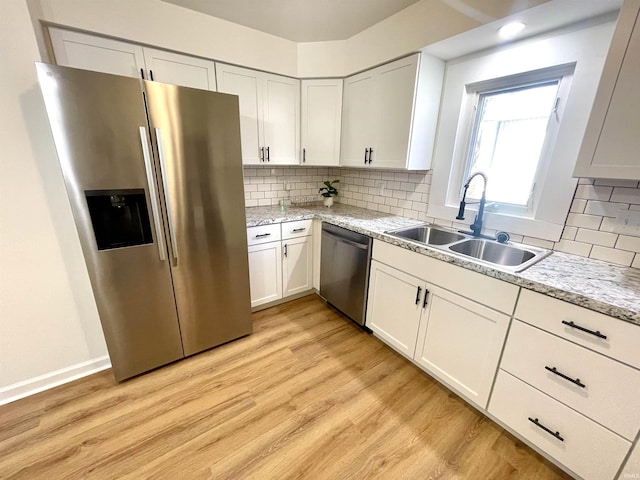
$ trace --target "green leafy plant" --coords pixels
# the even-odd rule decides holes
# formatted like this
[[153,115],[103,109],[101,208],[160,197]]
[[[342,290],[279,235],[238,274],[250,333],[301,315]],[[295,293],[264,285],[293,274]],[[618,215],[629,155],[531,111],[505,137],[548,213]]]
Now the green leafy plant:
[[325,181],[323,182],[325,186],[325,187],[319,189],[319,194],[320,192],[323,197],[328,197],[337,196],[338,194],[338,190],[332,185],[339,183],[339,179],[337,179],[333,181]]

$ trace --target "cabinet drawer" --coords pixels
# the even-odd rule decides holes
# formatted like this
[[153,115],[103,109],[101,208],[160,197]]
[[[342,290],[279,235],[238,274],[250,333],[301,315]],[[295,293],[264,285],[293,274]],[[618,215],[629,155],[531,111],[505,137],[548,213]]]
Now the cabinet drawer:
[[[510,330],[502,360],[501,368],[628,439],[633,440],[640,427],[640,411],[637,407],[637,396],[640,391],[640,372],[630,367],[538,329],[515,319]],[[584,387],[570,381],[570,378],[581,383]],[[547,370],[555,368],[555,372]]]
[[250,246],[275,241],[279,241],[281,238],[280,231],[280,223],[247,228],[248,245]]
[[611,357],[640,369],[640,355],[638,347],[640,343],[640,326],[621,320],[528,290],[523,288],[516,308],[515,317],[525,322]]
[[[613,479],[631,445],[629,442],[571,409],[500,369],[489,406],[490,413],[546,453],[586,480],[600,480]],[[539,424],[533,423],[536,418]]]
[[288,222],[284,222],[281,224],[282,234],[282,239],[284,240],[306,236],[311,235],[312,233],[312,219],[304,220]]

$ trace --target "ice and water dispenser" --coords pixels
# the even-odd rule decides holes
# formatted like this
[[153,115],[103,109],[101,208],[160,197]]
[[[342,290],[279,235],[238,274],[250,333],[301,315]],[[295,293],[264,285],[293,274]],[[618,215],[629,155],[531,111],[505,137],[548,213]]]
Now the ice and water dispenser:
[[86,198],[98,249],[103,250],[153,243],[150,221],[146,202],[144,189],[129,189],[127,190],[97,190],[85,191]]

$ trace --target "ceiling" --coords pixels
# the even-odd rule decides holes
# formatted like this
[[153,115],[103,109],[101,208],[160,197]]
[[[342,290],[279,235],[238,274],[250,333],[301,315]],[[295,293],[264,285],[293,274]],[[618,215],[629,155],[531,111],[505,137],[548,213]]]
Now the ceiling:
[[[296,42],[311,42],[347,39],[373,25],[419,1],[434,3],[434,7],[442,7],[442,4],[454,11],[452,14],[463,14],[479,24],[485,24],[526,9],[548,2],[550,0],[162,0],[169,3],[190,9]],[[443,18],[441,22],[447,22],[447,18]]]

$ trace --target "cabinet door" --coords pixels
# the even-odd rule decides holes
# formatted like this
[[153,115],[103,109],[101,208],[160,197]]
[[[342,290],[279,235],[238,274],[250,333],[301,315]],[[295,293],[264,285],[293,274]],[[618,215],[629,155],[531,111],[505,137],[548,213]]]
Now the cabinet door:
[[285,297],[308,291],[312,289],[313,251],[313,244],[311,235],[302,238],[290,239],[283,242],[283,297]]
[[415,350],[422,310],[422,304],[425,287],[424,282],[420,280],[374,260],[371,265],[369,289],[367,309],[366,326],[385,342],[409,358],[413,358]]
[[142,47],[132,44],[76,32],[69,31],[49,26],[49,32],[54,52],[56,63],[59,65],[112,74],[140,78],[145,66]]
[[344,84],[341,147],[341,165],[363,167],[368,166],[365,162],[365,149],[374,147],[374,157],[375,159],[374,129],[377,122],[374,117],[375,111],[375,75],[373,71],[368,71],[345,79]]
[[506,315],[502,314],[443,289],[427,284],[429,292],[426,312],[421,324],[414,360],[434,376],[469,400],[482,408],[486,407],[492,383],[496,373],[510,318]]
[[414,104],[414,97],[416,86],[416,74],[419,55],[417,54],[377,68],[375,98],[378,111],[374,118],[377,122],[375,126],[376,149],[373,154],[369,166],[376,168],[406,168]]
[[250,281],[251,299],[251,306],[254,307],[277,300],[282,298],[282,253],[281,242],[279,241],[249,247],[248,250]]
[[302,161],[303,165],[317,166],[321,165],[332,166],[339,166],[342,99],[342,79],[325,79],[321,80],[301,80],[301,100],[302,104],[301,133]]
[[637,442],[626,462],[623,467],[620,475],[618,478],[621,480],[627,479],[640,478],[640,442]]
[[148,48],[143,49],[146,67],[149,74],[149,78],[156,81],[194,88],[216,91],[215,71],[214,62],[209,60]]
[[222,93],[234,94],[239,96],[239,106],[241,130],[241,143],[243,164],[262,164],[260,149],[263,144],[262,128],[259,120],[262,116],[261,73],[252,70],[216,63],[217,90]]
[[574,176],[598,178],[636,179],[640,178],[640,137],[637,133],[640,129],[640,56],[640,1],[627,1],[622,7],[598,88],[580,152],[574,172]]
[[299,164],[300,100],[300,80],[268,74],[263,74],[263,112],[264,146],[267,151],[265,160],[271,164],[278,164],[295,165]]

